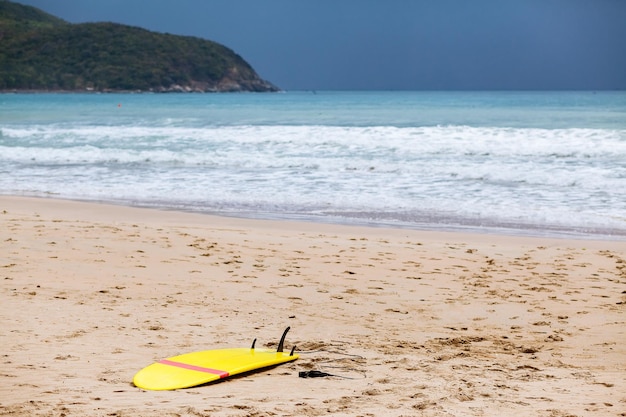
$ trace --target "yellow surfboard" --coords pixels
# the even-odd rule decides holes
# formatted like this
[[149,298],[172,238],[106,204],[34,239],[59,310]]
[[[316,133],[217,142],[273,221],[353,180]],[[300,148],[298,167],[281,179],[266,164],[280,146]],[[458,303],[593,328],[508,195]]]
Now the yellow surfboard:
[[288,355],[282,351],[286,335],[290,328],[288,326],[282,336],[276,351],[268,349],[255,349],[255,339],[250,348],[215,349],[190,353],[167,358],[148,366],[137,372],[133,379],[134,386],[148,390],[171,390],[196,386],[246,372],[296,360],[300,355],[294,354],[295,346]]

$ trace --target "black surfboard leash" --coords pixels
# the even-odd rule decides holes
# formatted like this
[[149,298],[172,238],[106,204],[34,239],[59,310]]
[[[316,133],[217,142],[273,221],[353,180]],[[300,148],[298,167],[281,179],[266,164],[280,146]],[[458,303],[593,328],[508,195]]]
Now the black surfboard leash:
[[[365,371],[359,369],[343,366],[323,365],[325,366],[317,366],[321,369],[316,369],[305,371],[301,371],[297,374],[301,378],[311,378],[332,377],[355,380],[358,379],[364,379],[367,377]],[[332,359],[319,362],[318,365],[325,364],[334,363],[348,359],[351,360],[364,360],[365,358],[359,355],[348,354],[342,352],[319,349],[321,350],[303,351],[297,353],[302,354],[327,353],[344,356],[340,358]],[[353,377],[336,373],[327,372],[328,368],[338,369],[344,372],[353,372],[362,374],[362,377]]]

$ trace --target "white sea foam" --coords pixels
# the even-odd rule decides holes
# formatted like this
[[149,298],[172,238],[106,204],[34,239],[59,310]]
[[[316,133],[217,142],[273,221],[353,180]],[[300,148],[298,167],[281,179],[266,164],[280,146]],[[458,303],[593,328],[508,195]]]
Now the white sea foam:
[[[473,125],[407,125],[407,114],[386,124],[346,123],[351,110],[342,109],[341,117],[313,117],[306,123],[291,123],[309,113],[302,109],[288,117],[290,123],[268,122],[266,118],[253,124],[205,122],[190,108],[189,118],[173,118],[164,110],[116,121],[92,117],[41,122],[0,123],[0,192],[30,194],[54,193],[65,197],[121,201],[205,211],[243,212],[252,215],[336,216],[380,223],[427,226],[435,224],[477,226],[486,225],[541,229],[600,230],[606,233],[626,234],[626,127],[612,122],[600,127],[547,127],[528,122],[526,127],[490,126],[474,120]],[[363,120],[361,112],[354,119]]]

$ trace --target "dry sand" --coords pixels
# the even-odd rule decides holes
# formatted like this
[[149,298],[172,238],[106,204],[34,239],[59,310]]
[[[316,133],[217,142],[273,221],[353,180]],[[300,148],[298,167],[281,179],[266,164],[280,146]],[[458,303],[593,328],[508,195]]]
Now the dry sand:
[[[0,197],[0,271],[2,299],[0,310],[2,365],[0,373],[0,416],[316,416],[320,415],[529,416],[625,416],[626,408],[626,242],[545,239],[400,230],[224,218],[203,215],[43,199]],[[176,391],[150,392],[132,386],[132,376],[141,368],[168,356],[214,348],[248,346],[256,336],[258,346],[275,346],[284,327],[291,326],[285,348],[297,345],[302,357],[294,362],[218,383]],[[298,371],[319,369],[340,377],[298,378]]]

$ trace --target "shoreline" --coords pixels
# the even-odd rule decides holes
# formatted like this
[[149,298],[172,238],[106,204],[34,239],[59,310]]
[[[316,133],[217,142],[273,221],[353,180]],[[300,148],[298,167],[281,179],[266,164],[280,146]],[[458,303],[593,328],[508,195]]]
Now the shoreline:
[[464,224],[421,222],[421,223],[397,221],[393,219],[381,219],[374,220],[363,217],[345,217],[338,214],[322,214],[318,215],[287,212],[276,213],[270,212],[232,211],[224,210],[205,210],[201,208],[183,207],[163,202],[152,203],[142,202],[132,202],[124,200],[90,199],[56,196],[51,196],[0,194],[0,198],[14,198],[54,200],[100,205],[162,211],[165,212],[194,214],[221,218],[244,219],[258,221],[308,223],[331,226],[341,226],[399,230],[411,230],[419,232],[434,232],[487,235],[549,239],[593,240],[626,242],[626,230],[617,233],[612,229],[607,230],[598,228],[582,230],[563,226],[549,226],[531,225],[518,223],[512,224],[497,223],[489,224],[472,224],[470,220]]
[[[3,302],[0,311],[4,367],[0,379],[0,415],[24,416],[37,415],[217,415],[416,415],[444,417],[450,415],[622,415],[626,407],[626,242],[476,234],[249,219],[55,199],[0,196],[0,242]],[[138,370],[162,358],[205,349],[248,346],[254,337],[258,346],[273,347],[285,326],[292,326],[284,348],[297,347],[298,361],[214,384],[175,391],[145,391],[132,386],[132,377]],[[340,377],[298,379],[300,370],[323,370]]]

